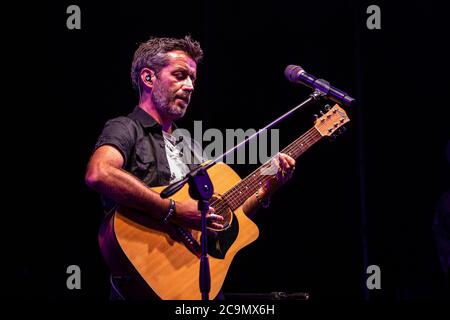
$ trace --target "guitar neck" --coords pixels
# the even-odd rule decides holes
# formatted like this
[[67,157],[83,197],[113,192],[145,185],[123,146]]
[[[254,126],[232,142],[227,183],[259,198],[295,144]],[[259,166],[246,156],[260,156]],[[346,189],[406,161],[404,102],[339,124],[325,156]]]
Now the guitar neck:
[[[265,181],[269,179],[271,175],[275,173],[270,170],[270,160],[264,164],[238,183],[224,194],[223,195],[223,199],[227,201],[231,208],[233,210],[239,207],[252,195],[256,192]],[[286,154],[296,159],[323,137],[315,127],[313,127],[280,152]]]

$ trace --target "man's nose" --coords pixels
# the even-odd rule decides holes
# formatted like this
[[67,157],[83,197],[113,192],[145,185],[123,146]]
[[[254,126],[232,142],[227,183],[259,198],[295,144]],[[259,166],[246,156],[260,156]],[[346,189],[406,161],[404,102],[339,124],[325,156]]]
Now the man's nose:
[[194,84],[191,78],[192,77],[187,77],[184,82],[183,85],[182,89],[185,91],[191,92],[194,91]]

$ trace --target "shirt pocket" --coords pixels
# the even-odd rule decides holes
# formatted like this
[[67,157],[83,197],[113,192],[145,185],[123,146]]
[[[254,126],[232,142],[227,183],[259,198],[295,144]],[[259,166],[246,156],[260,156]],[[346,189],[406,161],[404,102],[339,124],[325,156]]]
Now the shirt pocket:
[[155,160],[154,156],[150,151],[148,148],[136,148],[136,163],[135,172],[137,176],[143,180],[147,180],[144,178],[146,178],[155,165]]

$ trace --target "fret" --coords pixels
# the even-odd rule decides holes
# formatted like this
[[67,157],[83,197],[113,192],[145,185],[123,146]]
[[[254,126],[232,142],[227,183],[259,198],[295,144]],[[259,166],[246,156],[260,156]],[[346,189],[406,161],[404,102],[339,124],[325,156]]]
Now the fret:
[[[248,176],[242,180],[222,196],[224,198],[233,210],[241,206],[250,196],[254,194],[257,190],[270,176],[260,173],[271,162],[270,161],[261,166]],[[313,127],[308,131],[297,139],[279,153],[284,153],[296,159],[318,141],[322,138],[321,134]]]

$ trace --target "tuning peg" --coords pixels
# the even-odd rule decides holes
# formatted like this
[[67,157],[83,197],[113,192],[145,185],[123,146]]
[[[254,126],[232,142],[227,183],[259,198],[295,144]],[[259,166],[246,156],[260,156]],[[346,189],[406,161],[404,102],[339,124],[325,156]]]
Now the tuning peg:
[[331,108],[332,107],[328,104],[327,103],[324,107],[325,111],[327,111],[328,112]]
[[321,109],[319,112],[322,117],[324,114],[324,113]]
[[318,120],[319,116],[317,114],[313,114],[314,121],[316,122]]

